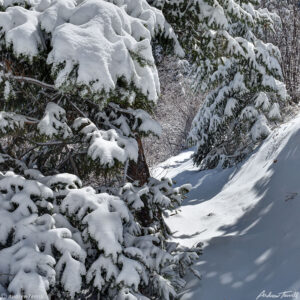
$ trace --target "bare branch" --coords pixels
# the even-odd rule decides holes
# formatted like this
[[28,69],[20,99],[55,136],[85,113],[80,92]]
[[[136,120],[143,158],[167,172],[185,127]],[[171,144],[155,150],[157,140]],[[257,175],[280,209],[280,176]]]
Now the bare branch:
[[33,78],[21,76],[15,76],[11,75],[8,77],[18,81],[23,81],[37,85],[47,89],[53,90],[57,90],[57,88],[53,85],[48,84],[46,83]]
[[84,113],[84,112],[81,111],[73,102],[68,99],[68,101],[72,106],[82,117],[86,118],[87,117]]
[[58,89],[53,85],[40,81],[34,78],[22,76],[15,76],[11,74],[7,73],[2,77],[6,77],[7,79],[11,79],[22,82],[27,82],[36,85],[40,86],[43,88],[55,91]]

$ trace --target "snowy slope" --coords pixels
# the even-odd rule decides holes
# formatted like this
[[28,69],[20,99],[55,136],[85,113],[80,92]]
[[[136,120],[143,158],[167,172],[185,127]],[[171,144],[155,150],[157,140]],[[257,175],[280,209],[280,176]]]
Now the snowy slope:
[[[200,241],[205,242],[204,253],[196,268],[203,276],[201,282],[191,277],[185,291],[182,296],[182,300],[190,299],[197,300],[242,300],[265,299],[257,296],[263,291],[283,297],[279,292],[290,291],[300,292],[300,239],[299,234],[300,218],[300,115],[294,119],[273,132],[265,142],[239,167],[224,170],[218,169],[200,172],[194,167],[190,158],[192,151],[185,152],[166,161],[153,170],[153,175],[158,177],[165,176],[172,177],[178,184],[191,183],[193,187],[188,199],[184,201],[181,213],[168,218],[167,223],[175,233],[176,240],[185,245],[192,245]],[[286,299],[298,299],[290,297]]]

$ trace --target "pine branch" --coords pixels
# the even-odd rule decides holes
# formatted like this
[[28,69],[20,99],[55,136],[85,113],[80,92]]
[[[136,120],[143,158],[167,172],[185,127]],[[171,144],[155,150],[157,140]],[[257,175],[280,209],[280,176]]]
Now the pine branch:
[[[9,73],[6,73],[6,74],[2,76],[7,79],[11,79],[22,82],[27,82],[32,84],[37,85],[43,88],[55,91],[58,89],[55,86],[41,81],[34,78],[23,76],[16,76]],[[0,64],[0,67],[3,67],[3,64]]]
[[9,75],[9,77],[7,77],[15,80],[18,81],[31,83],[42,87],[43,88],[53,90],[57,90],[57,88],[53,85],[48,84],[46,83],[33,78],[28,77],[20,76]]
[[63,141],[51,141],[43,143],[31,141],[30,142],[37,145],[38,146],[49,146],[62,145],[75,144],[79,142],[77,141],[69,141],[71,142]]
[[73,102],[68,99],[68,101],[72,106],[82,117],[87,118],[87,117],[84,112],[77,107]]
[[[29,143],[36,145],[32,147],[27,150],[22,154],[21,155],[19,159],[21,159],[27,154],[37,148],[41,146],[53,146],[64,145],[80,143],[77,141],[68,142],[64,141],[52,141],[44,143],[37,142],[30,140],[28,140],[26,139]],[[25,138],[23,138],[24,139],[25,141]]]
[[77,144],[81,142],[77,140],[68,140],[70,141],[64,140],[63,141],[57,140],[45,142],[36,142],[32,140],[22,137],[18,137],[28,142],[37,146],[51,146],[62,145]]
[[28,124],[32,124],[30,125],[34,124],[37,124],[40,120],[30,117],[26,117],[28,116],[24,117],[26,118],[25,123]]

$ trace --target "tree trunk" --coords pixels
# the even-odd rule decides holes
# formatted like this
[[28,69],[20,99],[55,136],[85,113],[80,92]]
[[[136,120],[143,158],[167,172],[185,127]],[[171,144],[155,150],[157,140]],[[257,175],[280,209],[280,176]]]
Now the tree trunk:
[[141,186],[147,182],[150,176],[149,168],[148,167],[145,156],[141,138],[137,135],[136,140],[138,144],[138,158],[137,162],[131,161],[130,161],[127,172],[127,177],[130,182],[137,181],[139,181],[139,185]]
[[[127,178],[129,182],[139,181],[139,186],[143,186],[146,182],[147,183],[150,176],[150,172],[146,160],[143,147],[141,138],[137,134],[136,139],[136,140],[138,144],[138,158],[137,162],[131,161],[130,161],[127,172]],[[154,219],[150,209],[149,208],[146,199],[142,199],[144,206],[141,210],[137,212],[137,217],[140,223],[143,227],[148,227],[153,223]]]

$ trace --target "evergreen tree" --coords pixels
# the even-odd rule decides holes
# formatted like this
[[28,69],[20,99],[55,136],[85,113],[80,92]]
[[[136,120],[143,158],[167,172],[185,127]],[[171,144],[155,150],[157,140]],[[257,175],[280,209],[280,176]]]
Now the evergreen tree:
[[202,168],[213,168],[219,164],[224,167],[229,166],[242,159],[255,146],[256,142],[266,137],[269,133],[273,122],[281,118],[280,109],[284,104],[287,96],[285,86],[282,82],[282,74],[280,64],[280,53],[277,47],[271,44],[265,43],[260,39],[264,31],[273,29],[273,20],[274,16],[265,9],[255,9],[259,1],[211,0],[205,0],[183,1],[152,1],[156,6],[161,8],[168,21],[177,33],[180,42],[186,52],[186,58],[191,62],[195,84],[195,88],[207,93],[204,104],[194,119],[189,138],[190,142],[196,144],[194,159],[195,163]]
[[36,296],[46,299],[52,296],[62,299],[86,299],[100,297],[104,299],[174,299],[185,283],[182,277],[200,253],[200,247],[186,248],[169,241],[170,231],[161,216],[169,211],[177,209],[190,186],[174,187],[169,179],[156,180],[150,177],[142,148],[141,137],[149,134],[160,135],[160,126],[149,115],[159,96],[159,82],[152,50],[152,44],[165,44],[179,55],[184,55],[174,32],[160,11],[143,0],[104,1],[100,0],[75,1],[71,0],[0,0],[0,91],[1,95],[0,128],[1,137],[0,160],[0,292],[11,295]]
[[274,24],[275,32],[266,32],[265,34],[267,41],[276,44],[279,48],[282,55],[282,64],[281,64],[288,92],[294,102],[298,103],[300,92],[299,88],[300,84],[300,45],[299,41],[300,29],[300,4],[298,0],[286,0],[282,1],[274,0],[262,0],[261,5],[276,13],[279,17],[274,20]]
[[63,298],[92,298],[100,295],[105,299],[173,299],[184,284],[183,275],[200,253],[200,247],[189,249],[168,241],[170,231],[161,216],[179,206],[190,186],[173,188],[170,180],[164,179],[160,181],[151,178],[143,150],[141,138],[150,134],[160,135],[160,126],[151,118],[150,114],[159,96],[159,81],[152,50],[162,47],[189,61],[195,81],[195,87],[209,92],[204,104],[195,119],[190,139],[198,144],[194,162],[203,167],[215,167],[221,160],[224,166],[242,158],[255,143],[269,133],[268,122],[280,118],[280,109],[286,97],[285,88],[281,81],[280,54],[277,48],[258,39],[262,31],[272,27],[272,18],[266,10],[254,9],[255,1],[153,0],[85,0],[0,0],[0,91],[1,95],[0,128],[1,137],[0,160],[0,266],[3,273],[0,277],[0,291],[12,295],[42,295],[45,299],[53,295]]

